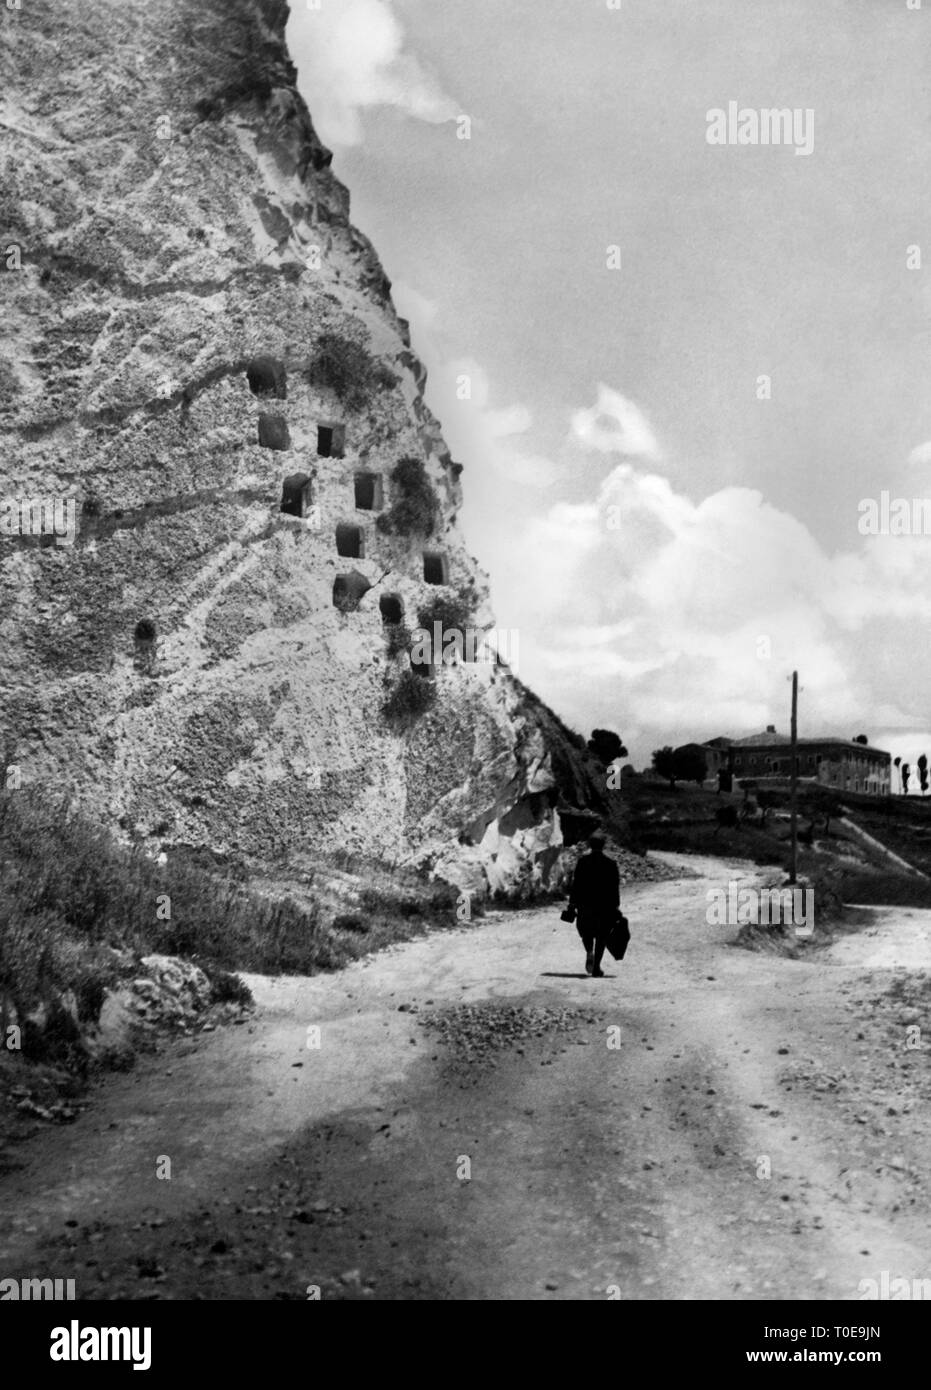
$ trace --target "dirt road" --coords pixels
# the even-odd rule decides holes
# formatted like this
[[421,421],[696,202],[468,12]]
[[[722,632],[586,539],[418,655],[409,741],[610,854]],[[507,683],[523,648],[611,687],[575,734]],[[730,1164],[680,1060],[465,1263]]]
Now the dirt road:
[[[42,1132],[18,1152],[22,1167],[5,1178],[0,1219],[3,1275],[74,1277],[79,1297],[324,1298],[360,1299],[859,1298],[863,1279],[931,1277],[924,1171],[928,1140],[929,1048],[913,1046],[931,955],[930,913],[879,913],[874,927],[802,962],[733,948],[734,929],[705,922],[708,886],[758,881],[753,865],[661,856],[696,875],[625,891],[634,940],[626,961],[596,981],[585,976],[579,941],[554,908],[509,914],[400,946],[332,976],[251,981],[260,1008],[250,1023],[175,1043],[100,1087],[76,1124]],[[899,971],[894,943],[906,932],[909,971]]]

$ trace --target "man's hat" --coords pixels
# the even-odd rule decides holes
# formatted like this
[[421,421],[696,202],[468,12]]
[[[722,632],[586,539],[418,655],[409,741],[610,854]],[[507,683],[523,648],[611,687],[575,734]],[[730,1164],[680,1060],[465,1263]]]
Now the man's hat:
[[598,830],[592,833],[588,839],[588,844],[592,847],[597,847],[604,848],[607,838],[603,831]]

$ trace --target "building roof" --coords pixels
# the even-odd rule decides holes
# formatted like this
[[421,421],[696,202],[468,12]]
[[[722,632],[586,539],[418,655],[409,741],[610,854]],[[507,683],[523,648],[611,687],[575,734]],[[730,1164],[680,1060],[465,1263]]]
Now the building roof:
[[835,745],[839,747],[858,750],[862,753],[870,753],[885,757],[891,757],[887,750],[881,750],[869,744],[863,744],[853,740],[831,737],[823,737],[819,738],[798,738],[799,745]]
[[[770,731],[760,733],[728,740],[718,738],[708,742],[707,746],[718,748],[728,746],[735,748],[783,748],[791,745],[790,736]],[[871,754],[887,758],[891,756],[886,752],[867,744],[858,743],[854,740],[834,737],[804,737],[797,740],[799,746],[831,745],[841,749],[857,750],[861,754]]]

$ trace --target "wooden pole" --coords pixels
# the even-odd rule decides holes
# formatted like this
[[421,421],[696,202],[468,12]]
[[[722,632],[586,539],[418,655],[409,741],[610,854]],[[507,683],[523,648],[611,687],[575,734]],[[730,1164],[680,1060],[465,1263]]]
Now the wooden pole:
[[790,732],[791,738],[791,764],[790,809],[791,841],[789,882],[794,885],[797,880],[797,783],[798,767],[797,744],[797,712],[798,674],[795,670],[792,675],[792,695]]

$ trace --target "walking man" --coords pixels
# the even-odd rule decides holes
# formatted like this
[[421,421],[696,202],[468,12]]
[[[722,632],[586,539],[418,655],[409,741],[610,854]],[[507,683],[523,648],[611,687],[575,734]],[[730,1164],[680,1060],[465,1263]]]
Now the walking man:
[[619,906],[620,882],[617,863],[604,853],[606,838],[602,832],[596,832],[588,838],[590,853],[579,859],[575,869],[569,896],[569,904],[577,913],[576,925],[586,950],[586,972],[594,977],[602,977],[601,963],[607,939],[615,922]]

